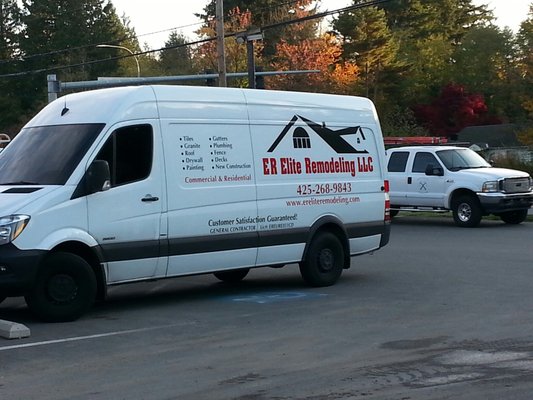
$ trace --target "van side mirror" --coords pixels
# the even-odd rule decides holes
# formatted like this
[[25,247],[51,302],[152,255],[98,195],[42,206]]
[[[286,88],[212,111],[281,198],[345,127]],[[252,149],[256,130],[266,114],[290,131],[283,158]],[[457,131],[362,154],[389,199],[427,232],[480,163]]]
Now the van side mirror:
[[428,164],[425,170],[425,174],[429,176],[442,176],[444,175],[444,171],[442,167],[434,167],[433,164]]
[[104,160],[94,160],[90,165],[86,172],[85,183],[87,194],[90,194],[102,191],[107,191],[110,187],[110,170],[108,162]]

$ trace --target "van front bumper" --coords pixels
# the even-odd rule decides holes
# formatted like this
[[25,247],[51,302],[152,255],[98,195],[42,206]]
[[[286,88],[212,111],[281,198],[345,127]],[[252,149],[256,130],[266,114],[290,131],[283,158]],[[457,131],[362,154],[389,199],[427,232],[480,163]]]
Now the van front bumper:
[[9,297],[24,295],[33,285],[35,281],[39,264],[47,252],[43,250],[20,250],[11,243],[0,246],[0,297],[4,296]]
[[526,209],[530,208],[533,204],[533,192],[528,192],[526,193],[507,194],[503,193],[477,193],[481,206],[486,213],[498,213]]

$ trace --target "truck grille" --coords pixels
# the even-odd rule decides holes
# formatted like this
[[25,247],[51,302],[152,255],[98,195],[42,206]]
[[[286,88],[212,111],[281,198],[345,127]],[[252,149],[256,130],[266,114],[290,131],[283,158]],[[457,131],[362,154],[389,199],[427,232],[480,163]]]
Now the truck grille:
[[530,191],[530,178],[509,178],[503,180],[502,184],[502,188],[503,192],[510,193],[522,193]]

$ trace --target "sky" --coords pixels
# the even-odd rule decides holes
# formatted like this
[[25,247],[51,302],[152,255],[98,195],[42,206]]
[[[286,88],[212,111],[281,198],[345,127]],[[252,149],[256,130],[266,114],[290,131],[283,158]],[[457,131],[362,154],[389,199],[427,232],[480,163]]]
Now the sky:
[[[116,9],[119,16],[125,15],[130,19],[131,25],[135,30],[141,44],[147,43],[153,49],[162,48],[172,29],[176,28],[191,39],[195,39],[194,32],[200,25],[186,26],[201,22],[193,14],[202,12],[209,0],[151,0],[147,2],[143,0],[111,0]],[[473,0],[474,4],[487,4],[493,11],[497,19],[495,23],[501,27],[509,27],[516,32],[521,22],[526,19],[529,9],[529,4],[533,4],[533,0]],[[333,10],[352,4],[352,0],[322,0],[320,10]]]

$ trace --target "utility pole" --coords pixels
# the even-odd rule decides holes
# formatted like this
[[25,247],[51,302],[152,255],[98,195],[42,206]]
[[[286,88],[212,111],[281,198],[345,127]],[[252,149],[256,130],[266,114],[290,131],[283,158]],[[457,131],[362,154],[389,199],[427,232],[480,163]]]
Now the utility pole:
[[218,74],[219,73],[219,87],[227,87],[226,72],[225,52],[224,39],[224,13],[223,0],[216,0],[216,24],[217,46]]

